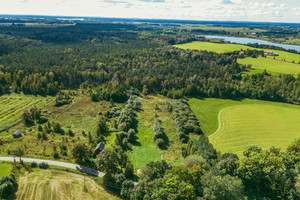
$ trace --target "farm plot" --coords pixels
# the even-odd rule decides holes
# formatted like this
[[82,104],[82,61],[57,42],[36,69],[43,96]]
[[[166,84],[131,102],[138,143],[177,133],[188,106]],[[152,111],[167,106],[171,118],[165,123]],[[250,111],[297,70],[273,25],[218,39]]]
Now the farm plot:
[[[62,171],[58,170],[39,170],[34,172],[25,174],[25,175],[20,177],[18,182],[19,186],[18,190],[16,194],[16,199],[19,200],[25,199],[28,200],[43,199],[54,200],[76,199],[81,200],[93,199],[98,200],[103,200],[110,199],[108,200],[120,199],[105,191],[105,189],[93,180],[91,178],[85,177],[82,175]],[[84,178],[87,190],[84,192]]]
[[0,96],[0,132],[17,124],[21,121],[21,116],[23,111],[33,106],[37,106],[38,108],[43,107],[53,102],[54,98],[52,97],[44,97],[29,95],[13,94],[9,94],[11,95],[6,95]]
[[246,99],[241,101],[218,99],[190,99],[189,103],[193,112],[195,113],[205,134],[209,135],[209,139],[216,149],[221,151],[223,153],[228,152],[237,153],[240,157],[247,146],[256,145],[263,148],[268,148],[272,146],[278,147],[284,150],[286,147],[296,139],[300,137],[300,106],[288,104]]

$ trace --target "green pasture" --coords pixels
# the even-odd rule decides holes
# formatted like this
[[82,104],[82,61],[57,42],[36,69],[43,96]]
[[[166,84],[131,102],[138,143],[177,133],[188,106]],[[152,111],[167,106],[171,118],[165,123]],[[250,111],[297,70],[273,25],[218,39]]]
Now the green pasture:
[[193,112],[194,112],[200,123],[202,129],[216,149],[222,152],[222,153],[229,152],[235,153],[241,156],[243,151],[247,146],[256,145],[263,148],[268,148],[272,146],[278,147],[285,149],[291,142],[300,137],[300,106],[288,104],[263,101],[246,99],[241,101],[228,100],[222,99],[215,99],[211,98],[202,100],[198,99],[190,99],[189,103]]
[[262,72],[265,68],[267,72],[273,74],[271,75],[286,74],[292,74],[296,76],[300,73],[300,65],[288,62],[281,61],[276,59],[272,59],[261,57],[256,58],[248,57],[247,58],[239,59],[238,58],[238,63],[246,65],[251,63],[253,71],[250,70],[250,73],[261,72]]
[[0,96],[0,132],[17,124],[21,121],[21,116],[24,110],[28,109],[33,106],[37,106],[39,108],[44,107],[48,105],[54,101],[54,97],[45,97],[29,95],[17,94],[8,94],[10,95],[6,95]]
[[6,176],[10,174],[12,170],[13,166],[10,164],[4,163],[0,163],[0,179],[4,176]]
[[[162,159],[172,163],[181,163],[183,159],[181,155],[181,150],[182,144],[179,140],[177,134],[172,115],[166,108],[166,103],[168,100],[167,98],[160,96],[148,96],[144,98],[139,98],[142,104],[142,108],[137,114],[138,125],[137,126],[137,145],[133,146],[131,151],[129,151],[129,157],[136,169],[142,168],[151,161],[158,161]],[[162,150],[158,149],[153,139],[154,133],[153,129],[154,123],[154,114],[157,113],[158,117],[161,121],[161,126],[164,130],[168,137],[170,142],[168,147],[166,150]],[[158,105],[159,109],[157,110],[154,109],[156,104]]]
[[[202,50],[211,51],[218,53],[223,53],[235,51],[250,49],[254,49],[268,51],[272,51],[279,54],[279,56],[276,56],[275,59],[288,62],[292,62],[299,63],[300,61],[300,55],[298,54],[291,53],[284,51],[268,49],[263,49],[250,47],[245,45],[237,44],[226,44],[218,43],[202,42],[194,41],[194,42],[182,44],[174,45],[176,47],[184,49],[198,50]],[[272,55],[271,57],[266,57],[269,59],[273,59]],[[248,63],[246,64],[250,64],[252,63]]]

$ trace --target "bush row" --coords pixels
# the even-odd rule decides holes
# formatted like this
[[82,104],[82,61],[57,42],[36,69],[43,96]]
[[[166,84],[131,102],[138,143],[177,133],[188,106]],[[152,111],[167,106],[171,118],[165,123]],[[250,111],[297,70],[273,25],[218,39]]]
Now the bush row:
[[197,119],[191,110],[186,100],[182,99],[178,100],[173,100],[167,104],[167,107],[172,114],[172,117],[174,121],[179,139],[184,143],[187,143],[189,139],[188,135],[191,133],[199,134],[203,134]]
[[163,128],[161,127],[160,122],[156,114],[155,113],[154,120],[154,136],[153,138],[156,143],[157,146],[161,149],[165,148],[168,144],[168,137],[165,133]]

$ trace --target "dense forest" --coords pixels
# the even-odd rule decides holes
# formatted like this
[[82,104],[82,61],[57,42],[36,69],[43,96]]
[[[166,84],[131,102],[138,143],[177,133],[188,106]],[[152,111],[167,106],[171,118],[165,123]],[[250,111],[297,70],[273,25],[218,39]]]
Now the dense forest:
[[113,24],[81,24],[75,26],[51,28],[27,27],[0,27],[1,38],[0,81],[0,94],[15,92],[22,92],[26,94],[54,95],[61,89],[89,88],[91,93],[99,100],[103,99],[108,100],[113,97],[116,101],[118,96],[122,96],[125,90],[130,90],[142,92],[146,94],[162,94],[171,98],[180,98],[186,96],[191,97],[251,98],[294,103],[300,103],[300,80],[290,75],[283,75],[279,77],[270,76],[266,73],[242,76],[241,72],[247,68],[236,63],[237,55],[231,54],[219,54],[211,52],[182,50],[173,48],[167,44],[186,39],[182,36],[157,34],[156,30],[149,31],[135,25]]

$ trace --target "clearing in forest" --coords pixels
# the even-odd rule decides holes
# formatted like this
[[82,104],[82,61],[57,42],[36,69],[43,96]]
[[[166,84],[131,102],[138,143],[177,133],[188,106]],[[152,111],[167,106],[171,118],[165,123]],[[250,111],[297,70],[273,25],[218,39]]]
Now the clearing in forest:
[[263,148],[268,148],[272,146],[278,147],[284,150],[284,149],[296,139],[300,137],[300,106],[288,104],[246,99],[242,101],[227,100],[221,99],[207,99],[203,100],[195,99],[190,99],[189,103],[193,111],[197,117],[203,130],[206,135],[209,135],[209,139],[216,149],[223,153],[228,152],[237,153],[240,157],[247,146],[256,145]]
[[[152,161],[160,161],[162,158],[168,162],[177,163],[181,163],[183,159],[181,155],[181,148],[183,144],[179,140],[171,113],[167,110],[166,106],[167,98],[160,96],[147,96],[144,98],[138,98],[141,102],[142,106],[141,110],[137,112],[137,118],[138,122],[137,127],[137,145],[133,146],[133,150],[128,153],[130,159],[134,165],[136,169],[143,168],[148,163]],[[153,128],[154,124],[154,114],[157,113],[159,121],[161,119],[161,126],[164,130],[169,139],[169,147],[165,150],[161,150],[157,147],[155,142],[153,138],[154,136],[154,132]],[[157,105],[157,109],[155,109],[155,105]]]
[[275,59],[270,59],[261,57],[255,58],[248,57],[243,59],[238,59],[238,63],[246,65],[251,64],[252,66],[249,72],[246,73],[258,73],[263,71],[266,69],[267,72],[273,75],[284,74],[292,74],[296,77],[300,72],[300,64],[298,64],[287,62],[282,61]]
[[247,74],[259,73],[265,70],[273,75],[286,74],[292,74],[296,77],[300,72],[300,54],[290,53],[285,51],[266,49],[255,48],[239,44],[226,44],[218,43],[204,42],[200,42],[196,41],[196,42],[174,45],[176,47],[184,49],[202,50],[211,51],[218,53],[223,53],[243,50],[250,49],[256,49],[260,51],[262,50],[267,51],[272,51],[280,55],[275,57],[271,56],[254,58],[249,57],[242,59],[238,59],[238,63],[245,65],[251,64],[252,66],[251,70]]
[[[86,176],[85,179],[83,175],[57,170],[38,170],[31,173],[27,173],[19,178],[18,186],[18,190],[16,194],[16,200],[24,200],[22,199],[30,200],[43,199],[52,200],[63,200],[67,199],[82,200],[92,200],[90,199],[99,200],[114,200],[119,198],[110,194],[100,185],[96,181]],[[84,192],[84,178],[87,190]]]

